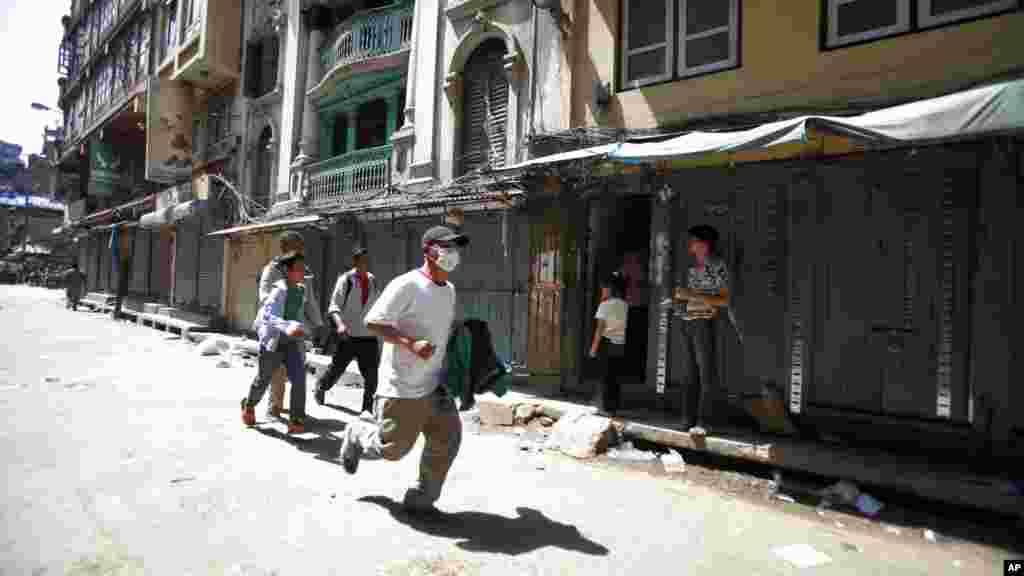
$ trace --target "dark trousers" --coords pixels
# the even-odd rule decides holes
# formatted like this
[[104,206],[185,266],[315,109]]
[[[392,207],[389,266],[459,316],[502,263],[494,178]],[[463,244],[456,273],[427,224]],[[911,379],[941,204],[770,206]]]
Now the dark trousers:
[[379,347],[377,338],[346,338],[339,341],[331,362],[330,366],[317,383],[317,391],[326,392],[332,388],[354,358],[357,362],[358,368],[364,379],[364,386],[362,406],[363,411],[372,412],[374,408],[374,399],[377,387],[379,356]]
[[626,374],[628,366],[625,351],[625,345],[615,344],[607,339],[602,338],[599,349],[598,357],[601,363],[602,375],[598,399],[599,409],[610,413],[617,411],[620,406],[620,392],[621,378]]
[[[689,398],[693,397],[692,391],[697,390],[696,414],[692,409],[683,409],[689,421],[685,424],[691,425],[695,422],[699,427],[708,424],[715,389],[715,354],[716,320],[690,320],[685,322],[684,329],[684,340],[689,360],[690,386],[684,387],[684,392]],[[684,407],[690,404],[684,401]]]
[[295,422],[301,422],[305,418],[306,375],[304,353],[304,345],[302,341],[290,339],[282,335],[275,350],[271,351],[260,349],[257,375],[252,383],[246,402],[247,407],[252,408],[259,404],[269,385],[276,369],[283,363],[288,373],[288,379],[291,383],[291,391],[289,409],[290,419]]

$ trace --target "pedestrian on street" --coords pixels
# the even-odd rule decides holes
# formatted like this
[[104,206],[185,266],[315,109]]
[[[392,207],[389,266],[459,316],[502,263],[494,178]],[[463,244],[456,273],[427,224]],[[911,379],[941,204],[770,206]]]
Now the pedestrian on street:
[[591,358],[600,360],[603,375],[597,402],[599,411],[608,416],[614,416],[620,405],[620,379],[625,373],[625,351],[629,306],[625,299],[626,291],[626,281],[621,273],[615,272],[604,279],[601,284],[602,298],[595,315],[596,323],[590,351]]
[[694,265],[688,268],[686,287],[677,287],[674,292],[674,300],[685,304],[685,344],[690,358],[691,380],[697,385],[698,397],[695,422],[692,410],[688,411],[690,434],[702,436],[707,434],[709,430],[707,423],[716,389],[715,358],[716,323],[721,309],[729,307],[729,273],[725,261],[717,255],[716,246],[719,236],[717,230],[711,226],[702,224],[688,229],[688,252],[694,259]]
[[333,322],[338,341],[330,366],[317,383],[314,396],[319,406],[325,403],[326,392],[332,388],[354,357],[364,381],[364,385],[361,417],[372,418],[373,404],[377,387],[379,356],[379,341],[366,327],[364,320],[367,311],[371,309],[379,296],[375,276],[368,271],[369,256],[366,247],[358,246],[352,252],[353,267],[338,276],[327,315]]
[[286,268],[286,278],[275,283],[253,326],[259,337],[259,354],[257,374],[251,385],[249,395],[241,401],[243,422],[248,426],[255,426],[255,407],[261,400],[274,374],[283,365],[292,384],[289,411],[288,434],[304,433],[306,381],[304,337],[306,333],[305,298],[305,288],[303,284],[305,276],[304,258],[299,252],[293,252],[283,256],[279,261]]
[[73,263],[68,271],[65,272],[63,280],[64,280],[66,293],[66,308],[76,311],[81,298],[85,281],[85,274],[79,270],[77,263]]
[[422,267],[398,276],[388,284],[365,318],[370,333],[383,339],[374,422],[353,421],[346,427],[341,453],[343,468],[350,474],[354,474],[361,459],[398,461],[410,451],[421,433],[426,437],[420,464],[418,482],[404,494],[403,505],[410,512],[432,512],[445,480],[461,444],[462,426],[455,404],[442,383],[447,345],[455,314],[455,287],[447,280],[460,261],[460,249],[468,244],[469,239],[447,227],[437,226],[426,231],[421,244],[425,261]]
[[[273,258],[264,268],[261,274],[259,282],[258,306],[262,307],[275,285],[286,277],[286,270],[280,258]],[[286,370],[284,366],[279,366],[272,376],[270,397],[267,408],[267,417],[280,417],[283,411],[285,383],[288,379]],[[306,303],[305,314],[313,329],[321,327],[323,322],[310,277],[305,283],[306,287],[305,298]],[[285,231],[279,239],[281,254],[288,254],[296,253],[304,255],[304,239],[300,233],[293,231]]]

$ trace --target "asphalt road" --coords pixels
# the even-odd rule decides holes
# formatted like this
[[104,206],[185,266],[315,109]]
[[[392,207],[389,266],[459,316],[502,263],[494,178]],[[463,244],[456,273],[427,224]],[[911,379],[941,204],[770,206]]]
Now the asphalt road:
[[[963,542],[937,542],[846,529],[835,523],[721,493],[705,486],[607,464],[580,462],[554,454],[532,455],[520,451],[515,437],[488,433],[467,435],[439,505],[443,517],[419,521],[401,514],[396,503],[415,476],[420,446],[400,463],[367,462],[350,478],[334,460],[341,431],[353,415],[340,408],[309,406],[313,429],[296,440],[285,437],[283,424],[263,421],[258,430],[246,429],[240,422],[238,404],[255,370],[243,365],[218,369],[216,359],[202,358],[176,337],[93,313],[65,311],[58,290],[0,285],[0,458],[5,463],[0,571],[4,575],[239,574],[453,575],[642,574],[1000,575],[1009,552]],[[338,387],[329,402],[354,409],[357,395]],[[801,558],[825,563],[800,569]]]

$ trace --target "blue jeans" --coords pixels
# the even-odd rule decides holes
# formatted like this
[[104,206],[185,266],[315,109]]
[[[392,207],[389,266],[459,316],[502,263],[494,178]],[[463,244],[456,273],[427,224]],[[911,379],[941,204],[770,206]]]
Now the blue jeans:
[[282,336],[279,341],[277,347],[274,351],[268,351],[261,348],[259,352],[258,371],[250,388],[246,406],[252,408],[259,404],[269,385],[274,372],[283,362],[288,374],[288,378],[291,383],[291,390],[289,410],[290,419],[294,422],[302,422],[305,417],[306,378],[305,361],[305,346],[301,340],[295,340]]

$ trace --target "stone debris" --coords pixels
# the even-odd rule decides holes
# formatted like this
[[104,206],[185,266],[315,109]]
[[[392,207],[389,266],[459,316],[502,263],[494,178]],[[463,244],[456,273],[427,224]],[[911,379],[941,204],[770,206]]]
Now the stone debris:
[[946,537],[930,529],[926,529],[924,532],[924,538],[928,541],[932,543],[941,543],[947,541]]
[[883,524],[883,527],[886,532],[892,534],[897,535],[901,534],[901,530],[897,527],[891,525],[887,525]]
[[226,353],[231,349],[230,344],[222,338],[210,337],[201,342],[196,348],[196,353],[201,356],[214,356]]
[[514,413],[514,418],[517,423],[524,424],[528,422],[534,418],[536,414],[536,407],[528,404],[523,404],[516,407]]
[[652,461],[658,458],[657,454],[650,452],[637,449],[633,446],[631,442],[625,442],[619,447],[608,450],[608,457],[616,460],[638,462]]
[[232,365],[230,361],[226,359],[222,359],[217,362],[216,367],[219,368],[228,368],[232,367]]
[[481,423],[491,426],[511,426],[515,424],[515,406],[504,402],[479,402],[478,404]]
[[805,569],[831,563],[832,559],[828,556],[807,544],[797,544],[793,545],[777,547],[772,550],[773,554],[798,568]]
[[553,426],[556,420],[548,416],[541,416],[538,420],[541,425],[545,427],[549,427]]
[[668,453],[661,455],[660,458],[666,472],[671,473],[685,473],[686,469],[686,464],[684,458],[678,451],[670,449]]
[[775,494],[774,497],[779,500],[784,502],[791,503],[796,503],[796,500],[792,497],[785,494]]
[[549,447],[556,449],[567,455],[582,459],[591,458],[607,450],[611,434],[611,421],[607,418],[593,415],[583,411],[579,411],[564,415],[554,426],[550,440]]

